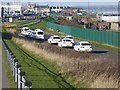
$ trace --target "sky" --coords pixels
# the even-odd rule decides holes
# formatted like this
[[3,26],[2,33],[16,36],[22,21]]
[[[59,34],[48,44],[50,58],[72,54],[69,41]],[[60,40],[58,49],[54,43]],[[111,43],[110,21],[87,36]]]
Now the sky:
[[[89,2],[87,1],[92,2],[119,2],[120,0],[19,0],[22,2]],[[0,0],[0,1],[4,2],[5,1],[10,1],[11,2],[16,0]]]
[[[18,0],[18,1],[23,2],[27,2],[25,3],[32,2],[30,3],[40,2],[37,4],[43,4],[53,6],[61,5],[64,6],[68,5],[66,6],[83,6],[81,5],[85,6],[88,5],[88,1],[89,1],[89,5],[93,6],[102,5],[118,5],[118,3],[120,0]],[[17,0],[0,0],[0,1],[5,2],[12,2],[17,1]],[[97,2],[98,3],[93,3],[93,2]],[[103,3],[106,2],[108,3]],[[56,2],[58,3],[55,3]],[[80,3],[81,2],[83,3]]]
[[120,0],[22,0],[24,3],[24,1],[27,2],[31,1],[32,2],[38,1],[36,2],[89,2],[87,1],[94,2],[102,2],[100,1],[105,2],[118,2]]

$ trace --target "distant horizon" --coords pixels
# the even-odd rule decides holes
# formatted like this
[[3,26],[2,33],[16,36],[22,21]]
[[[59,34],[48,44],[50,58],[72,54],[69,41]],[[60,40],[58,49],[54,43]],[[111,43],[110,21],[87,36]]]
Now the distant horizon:
[[[65,5],[72,6],[89,6],[87,5],[94,6],[118,6],[118,3],[116,2],[21,2],[22,4],[31,3],[35,3],[43,5],[41,4],[45,5],[54,6],[60,5],[61,6],[67,6]],[[7,2],[3,2],[1,3],[5,3]],[[14,2],[9,2],[12,3]]]

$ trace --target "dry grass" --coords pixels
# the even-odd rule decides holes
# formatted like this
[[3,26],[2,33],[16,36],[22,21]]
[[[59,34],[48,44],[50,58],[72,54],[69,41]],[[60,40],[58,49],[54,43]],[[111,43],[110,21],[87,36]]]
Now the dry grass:
[[6,31],[12,34],[15,34],[17,32],[16,29],[10,29],[12,28],[6,30]]
[[118,88],[118,81],[120,80],[116,81],[111,77],[109,78],[105,78],[106,75],[100,75],[102,76],[98,76],[94,82],[92,83],[91,87],[94,88],[104,88],[102,87],[109,88],[113,88],[114,85],[114,88]]
[[[97,57],[91,53],[80,53],[73,51],[69,51],[65,49],[56,47],[56,46],[46,44],[34,43],[23,39],[17,38],[13,38],[14,41],[18,44],[33,52],[41,57],[42,57],[50,61],[55,63],[56,64],[61,68],[60,73],[63,76],[69,75],[78,77],[77,78],[77,80],[74,85],[79,85],[79,82],[77,82],[78,81],[80,80],[85,81],[92,84],[89,85],[91,86],[89,87],[96,88],[117,88],[118,86],[119,77],[118,70],[118,61],[116,60],[107,60],[106,58],[102,57]],[[75,86],[78,87],[80,86]]]

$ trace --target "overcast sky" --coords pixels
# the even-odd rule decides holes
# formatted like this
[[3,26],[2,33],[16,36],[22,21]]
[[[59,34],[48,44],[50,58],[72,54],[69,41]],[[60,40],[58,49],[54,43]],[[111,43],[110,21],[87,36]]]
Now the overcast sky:
[[[19,1],[26,2],[89,2],[87,1],[92,2],[119,2],[120,0],[21,0]],[[8,1],[6,2],[10,1],[9,2],[17,1],[15,0],[0,0],[1,1],[3,2]]]
[[24,2],[25,1],[26,2],[30,2],[28,1],[32,2],[36,2],[34,1],[39,2],[89,2],[87,1],[94,2],[118,2],[120,0],[20,0]]

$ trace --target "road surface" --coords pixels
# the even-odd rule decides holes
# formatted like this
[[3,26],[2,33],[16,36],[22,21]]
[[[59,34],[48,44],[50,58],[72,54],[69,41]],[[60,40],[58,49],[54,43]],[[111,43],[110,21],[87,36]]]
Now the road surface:
[[[112,51],[99,48],[95,47],[93,47],[93,51],[91,52],[94,54],[91,54],[97,57],[106,58],[108,60],[112,59],[113,60],[118,60],[118,52],[116,52]],[[36,40],[36,42],[38,42],[42,44],[48,44],[47,41],[48,39],[52,34],[45,32],[45,40]],[[73,52],[74,54],[74,49],[72,48],[63,48],[69,51],[67,52]],[[31,41],[34,41],[34,39],[30,39],[26,37],[22,37],[24,38]],[[55,47],[61,48],[56,45],[51,44]]]

